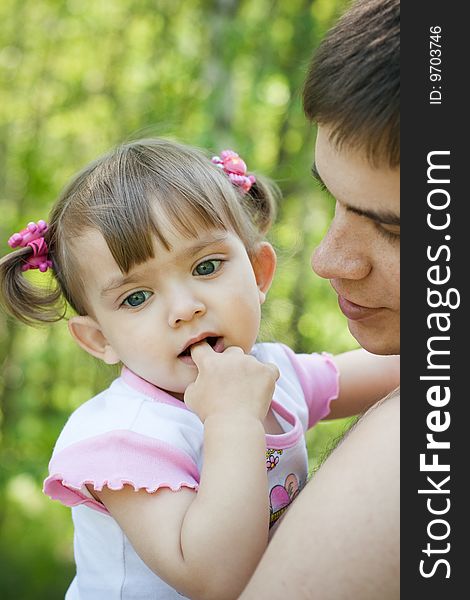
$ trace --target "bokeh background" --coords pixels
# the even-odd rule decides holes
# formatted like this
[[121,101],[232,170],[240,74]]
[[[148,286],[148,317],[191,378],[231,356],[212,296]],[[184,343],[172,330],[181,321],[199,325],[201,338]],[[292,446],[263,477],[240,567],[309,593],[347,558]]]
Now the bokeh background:
[[[334,207],[315,185],[310,175],[315,133],[302,114],[301,88],[309,58],[327,28],[344,8],[344,0],[12,0],[1,0],[0,11],[0,253],[7,253],[7,237],[31,220],[46,218],[51,204],[67,180],[86,163],[122,140],[149,135],[166,136],[216,152],[228,147],[238,150],[253,171],[268,175],[278,183],[284,195],[277,223],[269,236],[280,257],[277,277],[264,309],[262,340],[280,340],[302,353],[325,350],[335,353],[356,347],[328,284],[311,275],[309,254],[327,228]],[[41,490],[53,444],[69,413],[106,385],[117,373],[91,359],[73,343],[63,322],[47,328],[31,329],[13,322],[0,312],[0,598],[46,600],[61,599],[74,573],[70,511],[42,495]],[[318,425],[308,436],[312,470],[350,421],[343,420]]]

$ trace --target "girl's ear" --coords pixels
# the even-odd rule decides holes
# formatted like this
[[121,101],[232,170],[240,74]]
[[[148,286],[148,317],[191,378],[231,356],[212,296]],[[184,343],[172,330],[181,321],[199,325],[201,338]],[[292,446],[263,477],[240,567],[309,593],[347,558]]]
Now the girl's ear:
[[103,361],[107,364],[115,364],[121,361],[116,353],[105,337],[98,323],[92,318],[88,316],[75,316],[70,319],[68,323],[68,327],[71,334],[80,347],[93,356]]
[[276,255],[272,246],[267,242],[262,242],[257,245],[251,260],[255,276],[259,291],[260,303],[263,304],[266,298],[266,295],[271,285],[274,275],[276,267]]

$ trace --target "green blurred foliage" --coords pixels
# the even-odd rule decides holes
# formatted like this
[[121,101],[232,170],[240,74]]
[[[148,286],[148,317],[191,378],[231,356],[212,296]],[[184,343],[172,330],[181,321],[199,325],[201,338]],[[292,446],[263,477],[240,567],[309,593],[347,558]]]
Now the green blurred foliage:
[[[30,220],[45,218],[56,195],[73,173],[114,144],[125,139],[153,135],[170,137],[217,152],[227,146],[238,150],[253,170],[270,176],[280,185],[284,196],[270,239],[279,253],[278,274],[265,306],[261,340],[281,340],[299,351],[328,351],[335,353],[356,347],[339,312],[329,284],[311,276],[310,253],[324,232],[334,207],[322,196],[310,178],[314,132],[303,116],[300,97],[304,73],[314,47],[345,2],[341,0],[188,0],[184,2],[159,0],[2,0],[0,8],[0,253],[7,253],[6,239]],[[17,325],[0,314],[0,597],[7,599],[61,599],[74,572],[70,511],[42,495],[41,487],[55,440],[69,413],[106,385],[117,373],[95,362],[72,343],[64,323],[38,330]],[[348,421],[321,424],[308,434],[312,469]]]

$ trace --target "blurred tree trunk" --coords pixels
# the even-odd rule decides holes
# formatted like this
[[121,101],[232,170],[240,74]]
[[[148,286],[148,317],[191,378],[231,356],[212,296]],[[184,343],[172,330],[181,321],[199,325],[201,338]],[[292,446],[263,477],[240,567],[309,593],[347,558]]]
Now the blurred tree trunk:
[[234,99],[233,80],[232,73],[236,56],[230,43],[230,33],[237,16],[237,11],[239,4],[239,0],[213,0],[213,11],[211,15],[211,27],[209,33],[209,50],[205,66],[202,71],[202,77],[211,91],[208,100],[207,107],[210,108],[211,126],[214,137],[223,145],[233,128]]

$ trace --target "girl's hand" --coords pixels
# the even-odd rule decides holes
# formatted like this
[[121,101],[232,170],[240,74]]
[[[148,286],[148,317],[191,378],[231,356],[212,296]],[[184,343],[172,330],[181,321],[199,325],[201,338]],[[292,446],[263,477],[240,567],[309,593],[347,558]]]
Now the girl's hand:
[[203,423],[209,416],[218,415],[241,415],[252,416],[262,421],[266,415],[272,400],[276,382],[279,376],[279,369],[273,364],[263,364],[251,355],[246,355],[240,347],[230,347],[221,353],[215,352],[207,342],[201,342],[191,348],[191,356],[199,371],[196,381],[189,385],[184,395],[184,401],[191,410],[196,413]]

